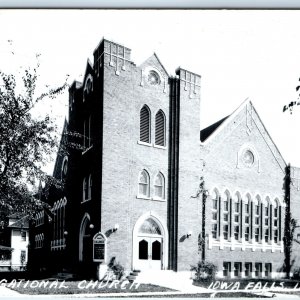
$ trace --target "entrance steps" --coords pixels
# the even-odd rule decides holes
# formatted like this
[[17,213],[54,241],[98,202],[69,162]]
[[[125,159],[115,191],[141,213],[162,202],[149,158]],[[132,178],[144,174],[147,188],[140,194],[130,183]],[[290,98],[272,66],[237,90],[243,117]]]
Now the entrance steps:
[[136,278],[135,282],[152,284],[161,286],[187,293],[202,293],[208,290],[207,289],[196,286],[193,285],[193,281],[191,277],[191,272],[188,271],[176,272],[169,270],[142,270]]

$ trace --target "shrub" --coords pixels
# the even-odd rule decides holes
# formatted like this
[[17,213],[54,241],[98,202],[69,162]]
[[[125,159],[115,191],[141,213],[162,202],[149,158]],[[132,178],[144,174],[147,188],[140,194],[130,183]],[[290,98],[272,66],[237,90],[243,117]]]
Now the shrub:
[[299,268],[295,268],[293,271],[293,279],[295,279],[299,280],[300,278],[300,268],[298,267]]
[[216,275],[217,270],[217,266],[210,262],[204,261],[199,261],[196,266],[191,266],[191,271],[195,272],[195,276],[194,280],[200,282],[209,282],[214,280]]
[[115,257],[112,257],[112,258],[109,264],[108,265],[109,269],[113,271],[114,275],[115,275],[117,280],[121,280],[124,275],[125,275],[124,268],[122,265],[117,262],[116,261]]

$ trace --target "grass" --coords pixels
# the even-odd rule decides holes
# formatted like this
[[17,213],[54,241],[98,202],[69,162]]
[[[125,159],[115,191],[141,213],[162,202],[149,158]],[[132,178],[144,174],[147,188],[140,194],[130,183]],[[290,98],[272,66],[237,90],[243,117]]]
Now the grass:
[[99,287],[100,282],[93,281],[93,283],[97,283],[96,286],[87,286],[90,281],[70,281],[64,282],[62,287],[60,281],[55,287],[54,285],[50,286],[51,282],[45,287],[41,285],[42,286],[36,286],[43,281],[32,281],[25,287],[25,283],[18,286],[10,286],[9,283],[5,286],[22,294],[32,295],[57,294],[55,295],[78,294],[91,294],[114,293],[129,293],[152,292],[169,292],[174,290],[167,288],[154,285],[150,284],[140,284],[137,289],[129,283],[125,287],[125,283],[122,290],[121,284],[116,284],[108,283],[105,287],[103,282]]

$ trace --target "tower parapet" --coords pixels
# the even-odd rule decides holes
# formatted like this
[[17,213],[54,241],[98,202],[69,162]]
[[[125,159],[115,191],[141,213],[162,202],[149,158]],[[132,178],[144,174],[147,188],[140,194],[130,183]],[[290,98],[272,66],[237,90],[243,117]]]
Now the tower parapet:
[[131,59],[131,49],[128,48],[120,44],[107,40],[103,38],[99,44],[96,48],[94,52],[94,69],[97,76],[100,74],[100,70],[104,64],[108,64],[110,66],[115,68],[116,75],[119,75],[121,70],[126,70],[127,63],[132,63],[130,59]]

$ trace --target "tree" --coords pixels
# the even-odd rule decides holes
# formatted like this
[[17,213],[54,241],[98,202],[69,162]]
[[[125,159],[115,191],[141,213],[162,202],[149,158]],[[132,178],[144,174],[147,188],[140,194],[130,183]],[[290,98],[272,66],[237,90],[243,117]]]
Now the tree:
[[56,184],[55,180],[46,175],[42,170],[42,166],[45,165],[47,158],[57,147],[56,127],[53,120],[47,114],[43,117],[34,117],[33,111],[37,104],[47,99],[53,99],[63,92],[67,86],[67,80],[61,86],[54,88],[49,88],[37,95],[37,88],[38,72],[39,62],[33,70],[29,68],[25,70],[22,77],[18,80],[15,75],[5,73],[0,70],[0,176],[0,211],[31,213],[42,204],[34,199],[34,193],[30,190],[29,185],[34,185],[38,180],[47,181],[52,180]]
[[209,194],[209,192],[206,188],[205,183],[203,176],[200,177],[200,182],[195,196],[192,196],[192,198],[200,198],[198,197],[202,196],[202,231],[200,235],[199,233],[198,240],[198,253],[200,253],[201,251],[202,261],[205,261],[206,239],[205,241],[206,235],[206,228],[205,230],[206,224],[206,201]]
[[292,216],[290,198],[291,190],[290,192],[291,186],[291,174],[290,176],[291,169],[290,171],[291,166],[289,164],[286,168],[285,187],[285,201],[286,205],[285,212],[285,217],[284,238],[283,237],[284,245],[284,250],[285,254],[284,265],[287,278],[290,278],[290,274],[292,265],[291,258],[292,260],[292,254],[295,230],[297,226],[297,222],[296,221]]

